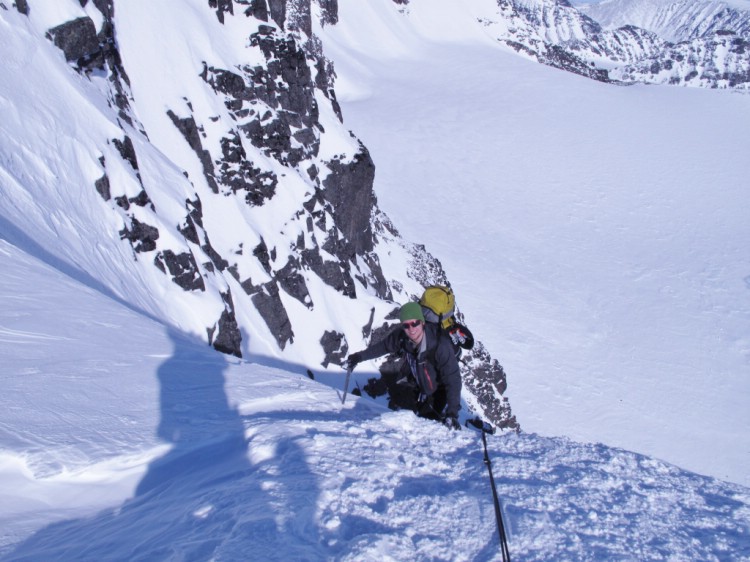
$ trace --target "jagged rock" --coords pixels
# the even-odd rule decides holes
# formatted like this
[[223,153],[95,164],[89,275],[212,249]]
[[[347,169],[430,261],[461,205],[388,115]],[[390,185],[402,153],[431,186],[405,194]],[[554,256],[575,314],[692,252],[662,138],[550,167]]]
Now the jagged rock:
[[179,232],[185,237],[185,239],[193,243],[193,244],[200,245],[200,241],[195,221],[192,216],[188,215],[185,220],[184,225],[178,227]]
[[136,205],[142,207],[149,205],[152,210],[155,210],[154,206],[145,190],[143,188],[137,196],[128,198],[128,202]]
[[325,355],[322,365],[325,369],[329,364],[343,365],[348,352],[348,345],[344,334],[333,331],[326,331],[320,339],[320,343]]
[[539,61],[550,66],[599,81],[604,82],[609,82],[609,75],[607,70],[594,67],[590,64],[560,45],[549,45],[545,54],[539,55]]
[[273,172],[263,171],[259,168],[255,167],[246,159],[246,155],[238,135],[234,133],[221,140],[223,159],[216,162],[219,169],[218,179],[220,183],[229,187],[234,193],[245,192],[245,200],[248,205],[260,206],[275,195],[279,180]]
[[186,291],[194,291],[196,290],[205,291],[205,284],[192,253],[184,252],[180,254],[176,254],[171,250],[165,250],[158,253],[154,261],[156,266],[165,273],[168,271],[171,276],[174,283],[181,287]]
[[330,261],[324,261],[317,249],[306,249],[301,252],[301,263],[310,269],[328,285],[346,296],[352,298],[356,298],[356,291],[353,280],[350,275],[348,269],[344,269],[342,262]]
[[233,5],[232,0],[209,0],[209,7],[216,8],[216,14],[219,21],[223,24],[224,22],[224,13],[227,12],[231,15],[233,15]]
[[246,16],[251,16],[263,21],[268,22],[268,18],[269,14],[268,7],[266,0],[243,0],[245,1],[238,0],[238,3],[244,4],[249,6],[244,12]]
[[660,51],[654,56],[629,65],[613,69],[610,73],[623,81],[655,83],[716,88],[750,89],[750,41],[738,36],[731,32],[719,32],[712,36],[700,38],[670,46]]
[[[213,341],[213,348],[220,352],[238,357],[242,357],[241,348],[241,333],[238,327],[234,314],[224,309],[218,323],[219,334]],[[209,331],[209,340],[211,340],[213,335],[213,331]]]
[[14,4],[18,12],[24,15],[29,15],[29,7],[27,1],[28,0],[16,0]]
[[[213,347],[220,352],[238,357],[242,357],[241,349],[242,337],[236,320],[231,292],[221,294],[226,306],[215,328],[218,328],[218,334],[213,341]],[[214,330],[209,331],[209,343],[212,338]]]
[[110,184],[109,179],[106,173],[103,176],[95,181],[95,187],[97,191],[102,197],[106,201],[110,200],[111,198]]
[[286,16],[287,0],[268,0],[268,6],[269,12],[273,21],[278,25],[280,29],[284,28],[286,20]]
[[321,9],[321,23],[324,25],[334,25],[337,23],[339,18],[338,13],[338,0],[318,0],[318,3]]
[[362,257],[370,272],[370,276],[360,276],[360,281],[365,285],[373,288],[379,298],[389,301],[394,299],[389,285],[383,274],[377,254],[371,252]]
[[483,407],[485,418],[493,424],[501,428],[520,430],[520,426],[511,412],[507,399],[500,401],[497,397],[503,394],[507,387],[507,380],[504,370],[497,360],[492,359],[484,347],[480,342],[476,342],[474,348],[463,355],[462,376],[464,384],[474,395]]
[[201,249],[208,255],[211,260],[211,262],[219,271],[223,271],[229,267],[229,262],[220,255],[215,249],[211,243],[207,235],[204,232],[204,242],[201,246]]
[[276,283],[272,281],[261,286],[259,291],[252,295],[251,299],[254,305],[264,320],[267,326],[282,350],[286,347],[286,344],[293,341],[294,335],[289,317],[280,299],[278,287]]
[[290,295],[310,309],[313,305],[304,277],[299,272],[299,262],[290,256],[287,264],[281,269],[276,272],[275,278],[281,288]]
[[168,110],[167,114],[186,140],[198,157],[202,165],[205,178],[211,190],[215,193],[219,192],[218,186],[215,179],[212,160],[209,152],[203,149],[198,128],[193,117],[179,118],[172,110]]
[[369,319],[366,325],[362,329],[362,335],[365,340],[369,339],[372,332],[372,328],[374,320],[375,310],[374,306],[371,310]]
[[350,162],[344,163],[337,160],[327,163],[332,172],[323,182],[324,187],[323,196],[332,204],[335,223],[352,246],[355,253],[360,255],[373,250],[373,236],[371,224],[371,217],[376,201],[373,189],[375,167],[368,150],[360,142],[360,150]]
[[131,218],[131,229],[126,226],[119,232],[122,239],[126,239],[130,241],[134,248],[135,252],[146,252],[156,250],[156,241],[159,237],[159,232],[157,228],[141,222],[135,218]]
[[121,142],[118,138],[113,139],[113,143],[124,160],[125,160],[130,164],[134,171],[138,172],[139,168],[136,154],[134,146],[129,136],[126,134]]
[[178,227],[179,232],[188,240],[194,244],[200,245],[200,239],[198,233],[198,228],[203,228],[202,205],[200,198],[196,197],[195,201],[186,200],[185,205],[188,212],[184,224]]
[[409,275],[424,287],[435,284],[440,285],[449,285],[447,277],[440,261],[428,253],[424,245],[418,244],[411,244],[409,248],[411,259],[409,270]]
[[290,31],[300,31],[309,37],[312,36],[311,1],[312,0],[286,0],[287,5],[286,26]]
[[70,62],[76,62],[96,56],[100,51],[100,44],[97,36],[95,24],[90,18],[86,16],[65,23],[50,29],[48,35],[55,45],[62,50],[66,58]]
[[269,274],[271,273],[271,257],[265,242],[262,238],[260,242],[253,251],[253,255],[258,259],[265,271]]

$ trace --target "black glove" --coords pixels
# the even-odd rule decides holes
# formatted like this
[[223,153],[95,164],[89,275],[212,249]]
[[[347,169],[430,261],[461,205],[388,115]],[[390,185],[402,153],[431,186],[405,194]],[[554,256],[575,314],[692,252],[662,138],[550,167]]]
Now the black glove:
[[356,352],[348,356],[346,363],[347,370],[352,370],[362,361],[362,357],[361,352]]
[[461,430],[461,426],[456,416],[448,416],[443,419],[443,424],[447,427],[453,430]]
[[464,324],[456,323],[449,331],[449,335],[454,345],[470,351],[474,345],[474,339],[472,333]]

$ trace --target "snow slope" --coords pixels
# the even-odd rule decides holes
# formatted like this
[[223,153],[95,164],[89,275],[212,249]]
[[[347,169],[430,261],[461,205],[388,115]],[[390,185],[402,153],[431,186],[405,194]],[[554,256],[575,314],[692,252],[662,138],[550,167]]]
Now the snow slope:
[[[509,371],[510,395],[525,433],[492,436],[488,443],[515,560],[750,560],[750,492],[748,488],[748,330],[745,196],[747,97],[719,92],[609,87],[519,60],[477,34],[472,17],[449,18],[451,2],[414,0],[406,7],[373,0],[362,22],[351,1],[341,2],[341,26],[324,29],[325,50],[336,60],[346,125],[361,134],[376,160],[378,198],[407,240],[427,242],[449,273],[468,323]],[[59,79],[66,89],[39,95],[50,103],[23,117],[16,83],[3,80],[0,99],[3,150],[0,237],[0,560],[497,560],[501,559],[481,441],[474,431],[455,432],[354,396],[340,405],[341,377],[331,372],[314,382],[281,358],[271,366],[224,356],[154,315],[160,295],[141,301],[140,277],[112,268],[119,245],[102,234],[114,228],[95,219],[82,228],[57,211],[77,202],[98,218],[98,195],[76,202],[76,191],[53,190],[55,206],[23,194],[35,182],[53,187],[60,176],[90,186],[102,171],[89,157],[96,135],[111,128],[97,108],[96,84]],[[2,34],[5,68],[36,81],[60,72],[52,45],[24,51],[24,35]],[[175,180],[181,172],[148,148],[153,159],[143,163]],[[62,240],[99,251],[70,262]],[[331,300],[325,314],[345,317],[350,305]],[[57,123],[80,123],[82,129],[55,136]],[[39,147],[69,155],[69,160],[43,159]],[[443,220],[446,205],[428,205],[440,193],[456,218]],[[50,26],[72,15],[48,13]],[[54,97],[72,105],[61,115]]]
[[750,411],[744,398],[750,393],[750,268],[747,178],[750,168],[745,152],[750,121],[750,97],[729,93],[640,86],[612,87],[528,62],[478,40],[473,23],[453,17],[429,28],[453,31],[439,41],[422,28],[430,18],[451,17],[450,10],[433,11],[431,2],[414,0],[400,21],[412,23],[397,35],[389,35],[396,9],[381,1],[381,19],[361,17],[354,1],[340,1],[340,24],[320,30],[338,72],[338,93],[347,123],[364,139],[377,165],[375,184],[380,204],[407,239],[425,243],[443,263],[468,323],[508,371],[510,400],[524,430],[614,445],[652,455],[699,472],[750,484]]
[[[342,407],[337,391],[305,377],[217,354],[202,343],[175,332],[80,283],[6,241],[0,239],[0,349],[4,363],[0,401],[0,560],[33,560],[501,560],[491,493],[479,435],[473,430],[454,432],[406,412],[392,412],[367,399],[350,397]],[[750,560],[750,490],[685,471],[652,458],[602,445],[579,444],[567,439],[515,433],[488,437],[488,444],[514,560]]]

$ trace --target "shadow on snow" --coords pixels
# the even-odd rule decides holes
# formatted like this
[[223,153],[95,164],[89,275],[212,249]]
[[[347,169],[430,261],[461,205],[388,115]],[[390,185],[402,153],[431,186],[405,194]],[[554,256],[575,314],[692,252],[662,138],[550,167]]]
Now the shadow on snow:
[[[137,486],[134,496],[116,508],[103,511],[93,516],[50,524],[16,546],[3,560],[150,560],[207,560],[215,557],[223,559],[303,560],[325,558],[315,518],[315,511],[320,489],[296,436],[275,443],[275,453],[266,459],[255,464],[248,459],[248,448],[253,441],[245,438],[245,427],[255,416],[242,417],[229,403],[225,390],[225,358],[217,353],[208,353],[181,334],[170,331],[174,352],[158,369],[161,419],[157,431],[158,438],[173,445],[168,453],[153,461]],[[313,412],[273,412],[280,419],[332,419],[333,415]]]

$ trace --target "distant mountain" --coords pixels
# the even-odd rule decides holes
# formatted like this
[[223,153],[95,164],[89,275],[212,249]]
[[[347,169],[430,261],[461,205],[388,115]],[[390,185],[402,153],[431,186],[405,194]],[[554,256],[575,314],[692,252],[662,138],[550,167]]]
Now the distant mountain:
[[640,82],[715,88],[750,89],[750,12],[738,9],[720,1],[694,2],[687,0],[676,2],[665,0],[608,0],[598,4],[574,6],[566,0],[498,0],[496,8],[486,8],[477,18],[493,37],[523,55],[549,65],[605,82],[631,83]]
[[636,26],[649,31],[672,43],[677,43],[711,36],[719,32],[731,31],[739,36],[747,38],[750,33],[750,2],[741,1],[705,0],[605,0],[598,3],[582,4],[577,8],[582,12],[598,22],[604,29],[611,30],[626,26]]

